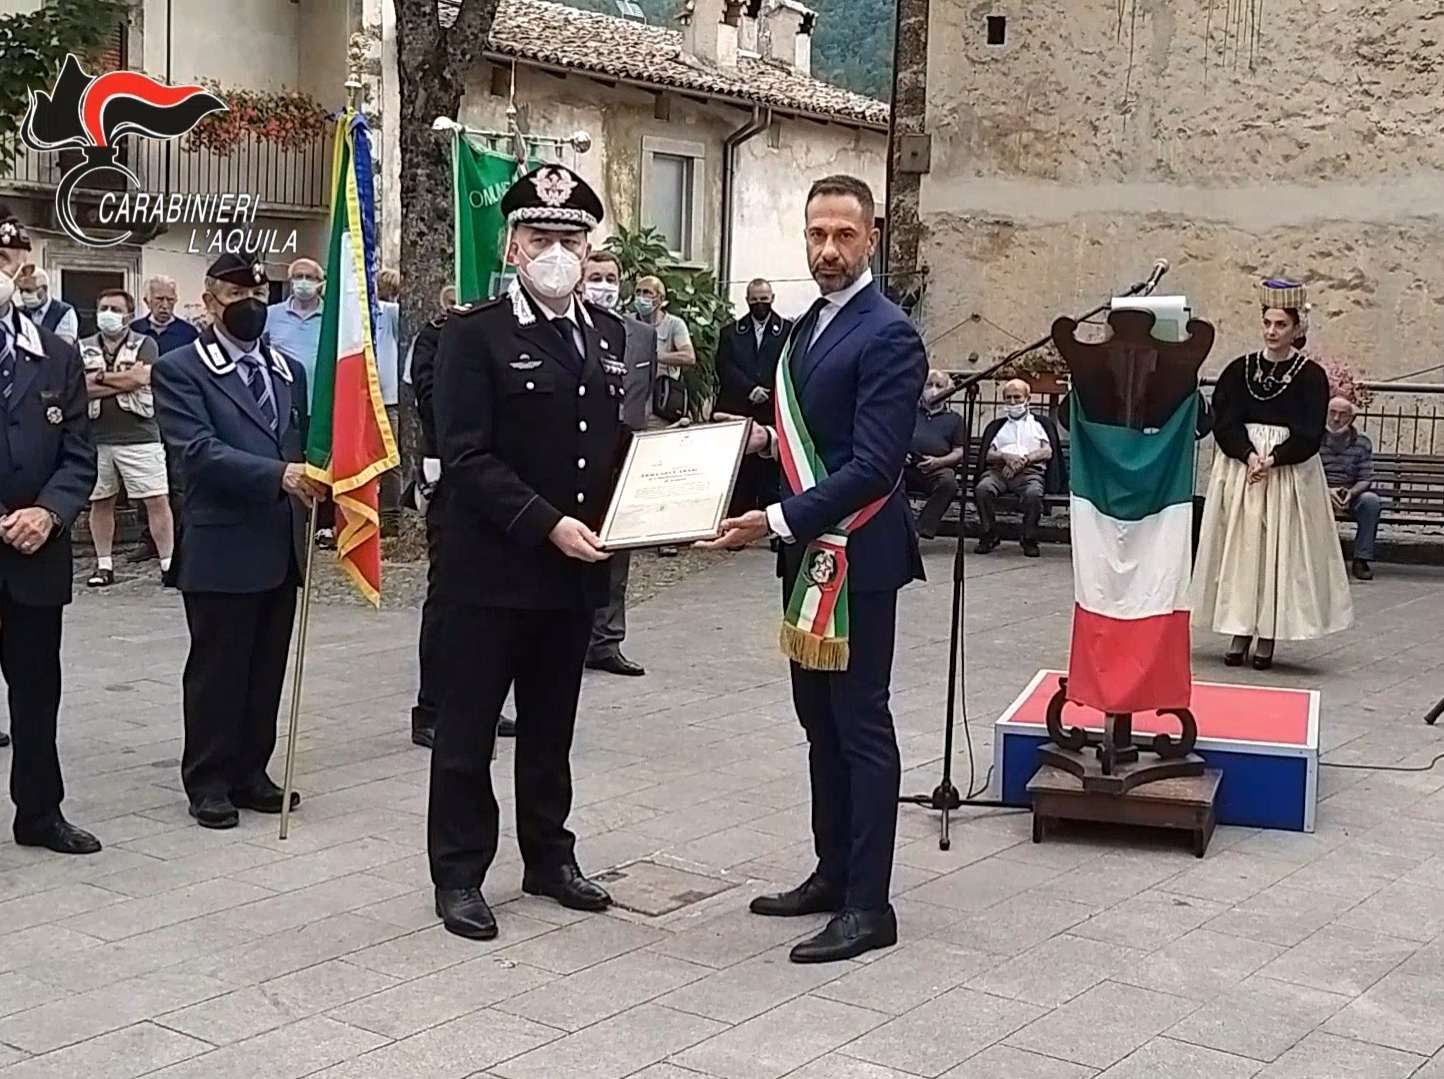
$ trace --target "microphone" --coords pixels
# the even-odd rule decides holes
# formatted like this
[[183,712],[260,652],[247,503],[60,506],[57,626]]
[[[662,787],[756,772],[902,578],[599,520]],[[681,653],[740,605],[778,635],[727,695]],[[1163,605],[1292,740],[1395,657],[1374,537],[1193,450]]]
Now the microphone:
[[1160,258],[1155,260],[1151,274],[1144,284],[1142,291],[1143,295],[1151,294],[1171,267],[1168,259]]

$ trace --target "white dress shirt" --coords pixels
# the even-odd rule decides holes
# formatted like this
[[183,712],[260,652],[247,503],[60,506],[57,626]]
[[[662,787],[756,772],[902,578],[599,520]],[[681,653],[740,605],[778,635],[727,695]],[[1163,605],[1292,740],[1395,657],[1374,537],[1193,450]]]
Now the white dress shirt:
[[[865,268],[862,274],[850,285],[843,289],[827,294],[822,298],[827,301],[818,311],[814,331],[808,343],[809,348],[818,340],[826,328],[842,309],[858,295],[872,284],[873,278],[870,268]],[[795,537],[786,520],[780,503],[772,503],[765,511],[770,530],[786,543],[795,543]],[[768,455],[775,455],[775,435],[769,440]]]
[[1027,413],[1022,418],[1005,420],[995,439],[991,448],[1002,454],[1009,454],[1022,457],[1026,457],[1050,444],[1045,430],[1041,424],[1031,413]]

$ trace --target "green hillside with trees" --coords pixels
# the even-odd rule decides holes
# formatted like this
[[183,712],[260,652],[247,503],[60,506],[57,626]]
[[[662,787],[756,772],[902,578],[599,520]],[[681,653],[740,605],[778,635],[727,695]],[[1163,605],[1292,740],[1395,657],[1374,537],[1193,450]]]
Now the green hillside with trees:
[[[883,100],[890,99],[895,0],[804,0],[819,13],[813,45],[813,72],[817,77],[863,94]],[[677,5],[675,0],[637,0],[652,25],[667,25]],[[619,14],[614,0],[563,0],[574,6],[611,15]]]

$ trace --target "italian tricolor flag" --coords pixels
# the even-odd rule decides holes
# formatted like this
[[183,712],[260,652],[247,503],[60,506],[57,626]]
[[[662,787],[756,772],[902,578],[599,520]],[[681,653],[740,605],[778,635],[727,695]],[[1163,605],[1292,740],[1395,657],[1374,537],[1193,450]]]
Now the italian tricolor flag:
[[1094,422],[1085,416],[1078,393],[1070,395],[1071,540],[1075,587],[1075,605],[1067,687],[1069,700],[1105,713],[1130,713],[1188,707],[1192,684],[1188,594],[1191,572],[1192,507],[1197,397],[1191,393],[1160,431],[1148,432]]
[[309,475],[330,485],[337,512],[337,561],[368,601],[379,604],[381,563],[378,477],[400,463],[380,392],[374,352],[374,258],[376,240],[372,165],[367,124],[359,113],[348,111],[338,123],[333,168],[334,181],[325,306],[313,387],[308,387],[312,404],[306,458]]

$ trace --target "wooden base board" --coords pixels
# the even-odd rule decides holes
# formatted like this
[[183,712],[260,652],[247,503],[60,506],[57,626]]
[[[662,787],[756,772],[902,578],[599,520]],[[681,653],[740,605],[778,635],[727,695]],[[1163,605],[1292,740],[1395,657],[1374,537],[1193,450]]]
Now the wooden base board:
[[1120,795],[1086,790],[1081,779],[1060,768],[1044,765],[1026,786],[1033,803],[1033,842],[1041,842],[1051,821],[1078,820],[1189,831],[1192,835],[1194,854],[1200,858],[1204,856],[1216,823],[1215,802],[1222,775],[1220,770],[1208,769],[1202,775],[1162,779],[1135,787]]

